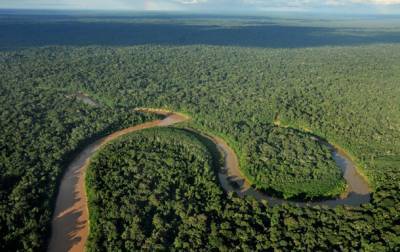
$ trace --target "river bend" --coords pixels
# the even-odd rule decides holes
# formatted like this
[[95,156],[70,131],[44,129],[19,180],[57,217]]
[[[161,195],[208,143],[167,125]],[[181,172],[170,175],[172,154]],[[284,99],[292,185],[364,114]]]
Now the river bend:
[[[149,128],[170,126],[171,125],[189,120],[189,118],[181,114],[158,109],[152,109],[143,108],[135,110],[137,111],[160,114],[166,117],[162,120],[157,120],[117,131],[85,147],[68,166],[59,186],[55,209],[52,220],[52,232],[49,244],[48,251],[53,252],[76,251],[84,251],[89,232],[89,216],[85,186],[85,174],[91,158],[98,149],[113,140],[127,134]],[[203,135],[216,144],[225,160],[224,166],[218,173],[219,181],[223,189],[227,192],[236,192],[240,197],[251,196],[259,200],[267,200],[270,205],[281,204],[291,202],[299,206],[308,205],[324,205],[329,207],[333,207],[339,205],[347,205],[356,206],[370,201],[370,189],[367,182],[364,179],[357,171],[354,164],[348,156],[331,145],[328,145],[337,164],[342,170],[349,188],[347,197],[342,199],[341,198],[316,202],[300,202],[288,201],[268,196],[264,193],[253,188],[240,170],[238,158],[232,148],[221,138],[215,136]]]

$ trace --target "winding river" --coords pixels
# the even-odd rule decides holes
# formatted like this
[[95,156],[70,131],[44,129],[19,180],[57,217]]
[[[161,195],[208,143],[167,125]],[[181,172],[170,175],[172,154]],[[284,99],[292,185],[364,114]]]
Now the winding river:
[[[73,251],[84,251],[89,232],[89,216],[85,186],[85,174],[91,158],[96,151],[103,146],[113,140],[127,134],[145,129],[157,127],[164,127],[189,120],[189,118],[181,114],[158,109],[150,109],[144,108],[135,110],[137,111],[160,114],[166,117],[162,120],[157,120],[121,130],[102,138],[87,146],[83,149],[69,165],[61,181],[57,197],[55,210],[52,221],[52,233],[49,244],[48,251],[54,252]],[[219,181],[223,189],[227,192],[235,192],[241,197],[248,196],[252,196],[259,200],[268,200],[270,205],[287,203],[288,201],[268,196],[268,195],[253,188],[240,171],[238,159],[235,153],[223,139],[215,136],[203,135],[216,144],[225,160],[224,166],[218,173]],[[335,199],[316,202],[291,202],[299,206],[308,205],[321,205],[332,207],[339,205],[345,205],[356,206],[370,201],[370,189],[367,183],[357,171],[354,164],[347,155],[328,144],[331,150],[336,163],[341,167],[349,188],[347,197],[342,199]]]

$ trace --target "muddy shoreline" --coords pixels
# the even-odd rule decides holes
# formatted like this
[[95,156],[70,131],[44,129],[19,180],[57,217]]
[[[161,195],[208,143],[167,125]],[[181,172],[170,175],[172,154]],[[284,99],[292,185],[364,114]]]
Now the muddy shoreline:
[[337,165],[341,168],[344,177],[348,186],[346,193],[343,197],[339,197],[335,199],[313,201],[307,202],[308,201],[287,200],[271,196],[264,192],[258,190],[253,187],[249,181],[243,174],[240,169],[238,158],[232,148],[222,139],[217,137],[213,137],[214,142],[224,154],[225,164],[224,170],[219,172],[218,176],[221,186],[228,192],[235,192],[241,197],[248,196],[253,197],[258,200],[266,200],[272,206],[288,203],[300,206],[324,206],[333,208],[339,205],[354,206],[359,206],[370,201],[371,195],[370,187],[361,174],[359,174],[353,161],[342,151],[337,149],[331,144],[325,142],[328,146]]
[[[67,169],[60,183],[56,203],[55,209],[52,220],[52,232],[48,248],[49,252],[78,251],[84,251],[89,232],[89,215],[85,185],[85,174],[91,158],[99,148],[113,140],[127,134],[149,128],[169,126],[189,120],[190,118],[182,114],[160,109],[139,108],[134,111],[146,113],[154,113],[166,116],[163,120],[157,120],[121,130],[115,132],[105,137],[98,140],[84,148],[70,164]],[[271,206],[278,204],[291,203],[300,206],[321,206],[334,207],[340,205],[357,206],[370,201],[370,189],[367,182],[357,171],[355,165],[345,153],[332,145],[327,143],[337,164],[342,170],[347,183],[349,187],[349,192],[346,198],[340,199],[324,200],[316,202],[299,202],[275,198],[253,188],[240,169],[239,162],[235,152],[222,138],[216,136],[212,136],[200,133],[195,130],[191,130],[195,134],[199,134],[207,138],[213,142],[221,153],[224,158],[224,167],[218,171],[218,179],[222,188],[227,192],[233,192],[237,193],[239,197],[250,196],[260,200],[267,200]]]
[[51,234],[48,251],[53,252],[76,251],[84,251],[89,232],[89,215],[85,185],[85,178],[86,170],[90,163],[90,159],[96,152],[100,148],[111,141],[127,134],[145,129],[157,127],[163,127],[188,120],[188,118],[178,114],[167,113],[164,111],[155,111],[153,112],[167,116],[162,120],[157,120],[121,130],[113,133],[105,137],[98,140],[84,148],[70,164],[67,169],[60,183],[51,225]]

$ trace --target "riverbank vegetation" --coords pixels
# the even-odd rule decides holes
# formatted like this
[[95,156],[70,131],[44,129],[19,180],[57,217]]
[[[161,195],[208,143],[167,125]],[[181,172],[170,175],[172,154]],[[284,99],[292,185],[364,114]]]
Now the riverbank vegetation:
[[204,146],[189,133],[181,130],[167,129],[153,129],[132,134],[128,137],[110,144],[100,151],[92,161],[87,173],[86,186],[88,191],[91,229],[88,247],[90,251],[123,249],[130,250],[146,249],[151,250],[202,248],[207,236],[203,229],[208,217],[221,210],[220,203],[223,191],[219,188],[212,164],[212,156]]
[[[91,230],[88,246],[88,251],[141,250],[216,250],[220,251],[291,250],[345,250],[349,248],[357,250],[390,250],[397,247],[399,229],[392,222],[397,216],[398,197],[394,198],[387,195],[375,195],[372,203],[355,210],[340,207],[335,209],[317,208],[299,208],[288,204],[271,208],[266,201],[259,202],[252,198],[241,199],[231,194],[226,195],[218,184],[214,169],[212,155],[206,147],[189,132],[183,130],[159,128],[137,132],[109,144],[96,155],[88,169],[87,180],[87,189],[89,193],[89,203]],[[389,229],[382,233],[378,230]]]
[[308,199],[336,197],[343,193],[346,186],[345,182],[342,176],[342,172],[333,159],[331,151],[328,147],[309,134],[288,128],[282,128],[273,126],[263,125],[261,131],[254,130],[251,134],[253,135],[252,140],[246,144],[245,154],[245,158],[242,169],[255,187],[274,195],[280,197],[287,199]]
[[0,250],[5,251],[24,251],[45,249],[45,241],[49,235],[49,228],[58,182],[63,171],[79,149],[99,137],[112,132],[117,129],[124,128],[156,117],[153,115],[137,114],[125,109],[91,107],[75,99],[67,98],[66,93],[53,90],[34,89],[27,87],[18,87],[22,83],[3,82],[1,87],[0,102],[1,106],[0,119],[0,219]]
[[[219,248],[223,250],[257,249],[342,250],[392,251],[400,246],[399,186],[400,176],[400,85],[400,46],[396,44],[380,44],[371,41],[366,45],[301,48],[253,48],[197,45],[175,46],[144,45],[129,47],[45,47],[0,52],[0,159],[0,234],[0,247],[2,251],[37,250],[45,248],[58,179],[73,153],[92,138],[110,131],[153,118],[131,113],[134,107],[167,108],[189,114],[194,119],[189,123],[194,127],[226,137],[241,158],[241,166],[252,165],[256,171],[276,167],[272,165],[267,167],[260,163],[262,157],[271,158],[262,148],[263,144],[273,144],[266,136],[270,134],[275,115],[279,114],[282,123],[296,129],[306,129],[341,147],[350,154],[373,188],[372,202],[357,209],[312,207],[301,208],[286,205],[269,208],[267,203],[261,203],[215,192],[213,202],[221,208],[211,214],[199,206],[209,203],[192,199],[184,210],[200,209],[183,224],[182,230],[197,230],[188,232],[200,248]],[[148,238],[147,245],[163,244],[162,239],[170,242],[171,238],[167,236],[161,239],[165,233],[154,234],[154,244],[149,232],[133,244],[110,243],[103,235],[96,238],[92,248],[110,246],[116,250],[125,246],[138,247]],[[127,214],[124,218],[108,218],[105,232],[116,232],[118,236],[110,236],[110,242],[129,238],[130,232],[122,234],[119,228],[137,220]],[[330,167],[323,157],[325,151],[317,152],[318,147],[310,144],[311,153],[302,151],[292,155],[276,156],[284,161],[315,154],[325,168]],[[94,107],[65,96],[85,92],[105,106]],[[154,155],[154,162],[170,162],[170,167],[189,164],[187,157],[171,156],[170,161]],[[277,150],[288,143],[288,154],[297,149],[297,143],[290,138],[278,140]],[[124,191],[123,187],[136,186],[138,182],[130,178],[117,183],[121,186],[117,192]],[[163,223],[181,223],[182,219],[160,215],[154,220],[163,219]],[[147,197],[140,204],[131,207],[147,209],[154,207]],[[193,179],[176,173],[180,180],[192,186]],[[108,205],[110,217],[114,213],[116,202],[111,199]],[[215,183],[215,178],[207,173],[201,179]],[[178,147],[165,145],[166,150],[176,151]],[[284,165],[283,174],[288,173],[290,164]],[[206,183],[210,187],[220,191],[219,186]],[[208,234],[213,240],[203,240]],[[177,199],[162,198],[167,202]],[[171,178],[168,185],[178,179]]]

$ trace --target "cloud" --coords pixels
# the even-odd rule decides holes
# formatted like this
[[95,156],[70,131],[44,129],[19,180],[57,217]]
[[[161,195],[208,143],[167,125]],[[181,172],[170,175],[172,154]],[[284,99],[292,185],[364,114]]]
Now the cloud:
[[178,3],[185,4],[197,4],[204,3],[208,2],[208,0],[177,0]]
[[358,3],[367,4],[384,5],[393,5],[400,4],[400,0],[354,0],[351,2]]
[[342,5],[340,6],[349,5],[347,6],[354,4],[373,5],[398,5],[400,4],[400,0],[324,0],[326,1],[322,1],[329,5]]
[[121,10],[149,10],[170,11],[179,10],[183,11],[206,12],[222,13],[239,11],[244,12],[276,10],[298,10],[302,11],[313,10],[343,10],[349,12],[363,10],[369,12],[380,11],[384,9],[400,14],[400,0],[0,0],[0,8],[23,8],[44,9],[48,8],[53,9],[99,9],[110,10],[114,9]]

